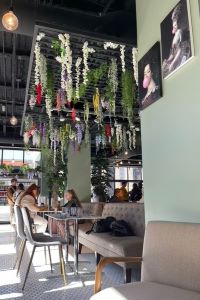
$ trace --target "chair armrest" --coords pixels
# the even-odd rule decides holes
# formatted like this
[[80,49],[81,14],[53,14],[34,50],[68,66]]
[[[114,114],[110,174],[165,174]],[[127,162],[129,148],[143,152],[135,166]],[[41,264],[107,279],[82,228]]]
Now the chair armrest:
[[142,262],[142,257],[102,257],[100,261],[96,268],[95,277],[95,283],[94,290],[94,294],[98,293],[101,289],[101,279],[102,269],[108,264],[110,264],[118,262],[123,262],[127,263],[129,262],[138,263]]

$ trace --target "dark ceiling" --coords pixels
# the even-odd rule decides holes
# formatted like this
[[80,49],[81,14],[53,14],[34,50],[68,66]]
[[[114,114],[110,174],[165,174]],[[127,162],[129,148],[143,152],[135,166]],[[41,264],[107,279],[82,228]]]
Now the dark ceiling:
[[[79,33],[83,33],[93,37],[99,37],[116,41],[124,41],[135,46],[137,40],[136,33],[135,4],[135,0],[40,0],[22,0],[20,1],[14,1],[14,7],[19,19],[20,26],[16,33],[12,33],[0,31],[0,145],[21,143],[20,134],[20,130],[25,98],[25,93],[28,71],[29,61],[32,43],[32,35],[34,28],[34,22],[41,21],[56,26],[62,26],[67,29],[69,28]],[[18,125],[14,127],[10,125],[9,120],[13,113],[18,119]],[[5,1],[1,0],[0,5],[0,13],[6,10]],[[31,23],[31,30],[27,30],[26,22]],[[22,17],[26,11],[26,20]],[[27,16],[27,8],[29,14]]]

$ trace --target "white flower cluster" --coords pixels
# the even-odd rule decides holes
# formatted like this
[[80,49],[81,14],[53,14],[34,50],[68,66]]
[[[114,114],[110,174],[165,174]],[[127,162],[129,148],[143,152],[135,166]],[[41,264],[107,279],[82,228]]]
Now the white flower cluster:
[[40,132],[37,130],[35,130],[33,134],[32,139],[33,146],[34,146],[38,148],[40,147],[41,139]]
[[42,91],[45,91],[47,87],[47,62],[46,57],[42,54],[40,54],[40,67],[39,65],[40,71],[40,77],[42,89]]
[[41,40],[45,35],[44,33],[39,33],[36,38],[35,49],[34,48],[35,60],[35,85],[38,86],[36,85],[40,84],[41,80],[40,68],[41,62],[41,52],[40,43],[39,43]]
[[108,72],[108,77],[111,90],[111,91],[113,95],[113,100],[111,104],[110,102],[110,110],[115,116],[115,105],[116,95],[118,87],[118,79],[117,75],[118,71],[117,67],[117,63],[116,59],[112,58],[111,61],[111,63]]
[[28,145],[29,143],[30,136],[28,132],[24,132],[23,136],[23,140],[25,145]]
[[29,105],[31,109],[31,110],[35,107],[36,103],[36,99],[34,95],[31,95],[29,101]]
[[80,67],[82,60],[81,56],[80,58],[79,56],[76,61],[76,65],[75,63],[76,69],[76,99],[79,99],[80,97],[79,91],[80,75],[81,71],[80,73]]
[[104,42],[104,49],[107,50],[108,48],[115,49],[120,45],[115,43],[109,42]]
[[122,148],[123,140],[122,130],[122,126],[123,125],[119,124],[117,125],[116,126],[116,136],[117,148],[120,148],[118,149]]
[[136,48],[132,48],[132,61],[133,59],[132,63],[133,63],[134,76],[137,86],[138,84],[138,49]]
[[136,132],[135,128],[136,127],[132,128],[132,141],[133,149],[137,148],[136,147]]
[[72,75],[72,53],[70,45],[70,38],[69,34],[59,34],[58,37],[61,42],[61,46],[62,50],[61,52],[61,56],[56,57],[56,59],[61,65],[61,88],[66,92],[68,101],[71,101],[72,99],[73,88]]
[[46,111],[46,112],[49,117],[50,120],[52,113],[52,99],[50,95],[48,94],[50,93],[46,93],[45,96]]
[[87,85],[88,80],[87,75],[89,70],[88,63],[88,58],[89,54],[91,54],[95,52],[95,49],[88,47],[88,42],[86,42],[88,41],[84,42],[84,44],[82,48],[83,54],[83,62],[84,66],[83,73],[83,81],[84,85]]
[[125,72],[125,45],[120,45],[120,55],[122,68],[122,72]]

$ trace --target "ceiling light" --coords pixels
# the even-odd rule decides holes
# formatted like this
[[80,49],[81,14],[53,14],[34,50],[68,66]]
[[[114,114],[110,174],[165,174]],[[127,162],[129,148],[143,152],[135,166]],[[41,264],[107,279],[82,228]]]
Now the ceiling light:
[[10,121],[11,125],[16,126],[18,122],[17,118],[14,116],[13,115],[10,119]]
[[5,112],[6,110],[6,106],[4,105],[2,105],[2,112]]
[[121,161],[120,163],[122,166],[123,162],[123,161]]
[[80,122],[80,117],[76,116],[75,120],[78,122]]
[[17,16],[14,14],[12,5],[12,1],[11,0],[11,5],[9,11],[5,13],[4,14],[2,18],[2,23],[5,29],[9,31],[15,31],[18,27],[18,22],[19,24]]
[[124,154],[127,155],[128,155],[128,151],[126,150]]
[[65,117],[62,113],[60,116],[60,122],[64,122],[65,121]]

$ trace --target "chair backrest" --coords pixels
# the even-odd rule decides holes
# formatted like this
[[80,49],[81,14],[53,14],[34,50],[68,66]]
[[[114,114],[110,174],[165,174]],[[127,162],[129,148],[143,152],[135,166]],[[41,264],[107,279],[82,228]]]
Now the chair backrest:
[[14,211],[16,223],[16,227],[17,235],[22,239],[26,239],[26,236],[24,230],[24,224],[22,214],[20,207],[15,205],[14,207]]
[[34,245],[34,240],[32,231],[32,227],[30,215],[28,209],[24,207],[21,208],[25,229],[25,233],[28,241],[33,245]]
[[145,234],[143,254],[142,275],[142,281],[150,281],[186,289],[200,292],[200,224],[169,222],[159,222],[152,222],[148,223]]

